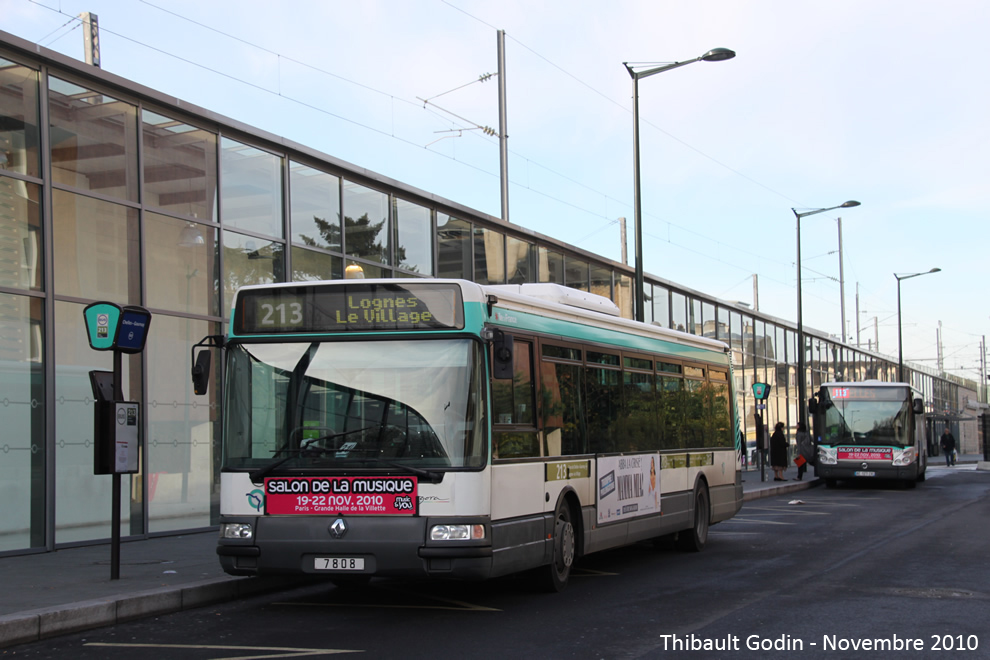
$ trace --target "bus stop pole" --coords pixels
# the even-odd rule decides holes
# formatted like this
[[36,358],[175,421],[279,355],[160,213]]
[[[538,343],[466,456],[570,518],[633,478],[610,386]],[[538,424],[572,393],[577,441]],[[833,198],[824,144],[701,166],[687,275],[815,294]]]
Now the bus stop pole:
[[[117,580],[120,576],[120,528],[121,518],[120,514],[121,498],[121,476],[119,472],[113,471],[112,477],[111,552],[111,580]],[[119,350],[113,349],[113,395],[114,401],[123,401],[122,374],[122,355]]]

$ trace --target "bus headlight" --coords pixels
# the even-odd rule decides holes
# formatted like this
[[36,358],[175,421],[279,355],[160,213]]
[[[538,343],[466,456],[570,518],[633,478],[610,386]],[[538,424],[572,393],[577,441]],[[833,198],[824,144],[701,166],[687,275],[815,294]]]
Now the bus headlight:
[[252,525],[248,523],[225,523],[220,525],[220,534],[221,538],[232,539],[251,539],[253,535]]
[[430,531],[430,539],[434,541],[475,540],[483,540],[485,537],[485,526],[478,524],[452,524],[448,525],[434,525]]
[[818,461],[820,465],[833,465],[837,464],[837,451],[835,447],[818,446]]
[[907,447],[900,449],[895,449],[893,452],[892,466],[905,466],[909,465],[915,461],[917,457],[917,451],[915,447]]

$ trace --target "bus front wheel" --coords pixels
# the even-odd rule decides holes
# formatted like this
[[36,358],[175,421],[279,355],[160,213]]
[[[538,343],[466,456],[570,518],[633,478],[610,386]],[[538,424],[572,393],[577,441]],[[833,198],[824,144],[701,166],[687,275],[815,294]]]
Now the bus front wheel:
[[561,592],[567,587],[576,552],[576,538],[571,509],[566,501],[561,501],[555,513],[553,537],[553,551],[552,560],[548,567],[544,567],[544,587],[550,592]]
[[677,544],[680,550],[694,552],[698,552],[703,549],[707,541],[710,518],[710,505],[708,489],[704,483],[697,483],[694,494],[694,519],[693,526],[688,530],[683,531],[678,534]]

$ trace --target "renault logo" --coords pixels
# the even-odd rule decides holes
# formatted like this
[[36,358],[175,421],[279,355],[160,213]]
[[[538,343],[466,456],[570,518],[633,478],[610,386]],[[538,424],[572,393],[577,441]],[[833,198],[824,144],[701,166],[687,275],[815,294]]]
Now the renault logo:
[[334,538],[339,539],[343,537],[347,533],[348,529],[347,524],[343,518],[339,517],[329,526],[329,532]]
[[863,462],[860,467],[864,470],[866,470],[869,466],[867,462]]

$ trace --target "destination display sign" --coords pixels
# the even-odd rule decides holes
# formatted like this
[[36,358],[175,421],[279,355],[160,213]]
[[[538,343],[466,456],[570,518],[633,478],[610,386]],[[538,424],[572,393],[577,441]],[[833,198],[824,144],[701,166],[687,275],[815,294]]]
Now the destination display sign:
[[846,446],[837,447],[837,460],[844,460],[867,461],[891,461],[893,456],[893,449],[889,447],[868,447]]
[[415,515],[417,502],[417,477],[273,477],[265,479],[265,505],[267,514],[324,515],[350,514],[359,515]]
[[897,387],[833,387],[828,388],[832,401],[849,400],[899,401],[906,401],[907,393],[907,388]]
[[321,333],[367,331],[398,331],[462,329],[464,325],[462,296],[458,286],[452,284],[414,283],[409,284],[348,282],[318,285],[306,285],[278,288],[249,289],[239,292],[234,319],[234,334],[241,335],[282,333]]

